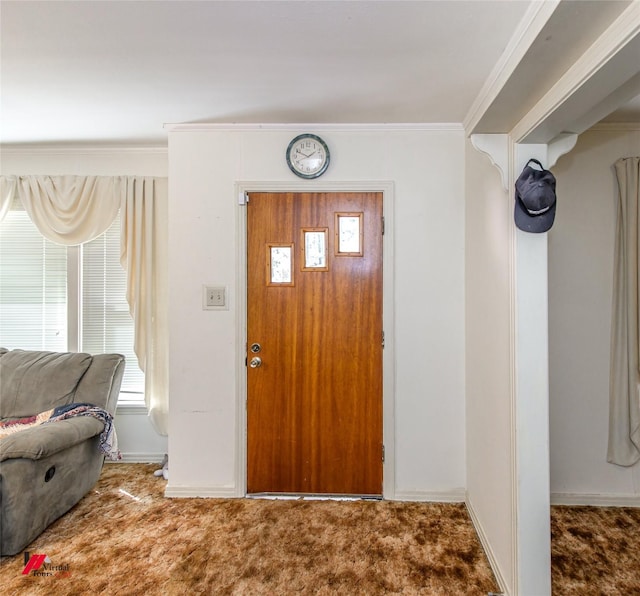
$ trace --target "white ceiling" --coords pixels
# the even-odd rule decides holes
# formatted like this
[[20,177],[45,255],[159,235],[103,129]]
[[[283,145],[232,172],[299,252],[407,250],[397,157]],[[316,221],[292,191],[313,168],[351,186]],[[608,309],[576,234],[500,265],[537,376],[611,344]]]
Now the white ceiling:
[[525,0],[411,1],[294,0],[290,1],[41,1],[2,0],[0,7],[0,143],[105,143],[166,144],[165,123],[201,122],[240,123],[461,123],[531,3]]
[[243,122],[280,123],[461,122],[527,8],[528,2],[479,1],[439,2],[370,1],[164,2],[142,1],[108,2],[30,2],[1,1],[1,141],[6,143],[103,141],[156,143],[165,142],[164,123],[191,122]]

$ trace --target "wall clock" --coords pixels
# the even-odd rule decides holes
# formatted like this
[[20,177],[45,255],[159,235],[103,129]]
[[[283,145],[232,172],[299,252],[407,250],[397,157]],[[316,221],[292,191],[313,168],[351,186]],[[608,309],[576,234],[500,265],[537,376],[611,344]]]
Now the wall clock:
[[304,133],[293,138],[289,144],[286,151],[286,158],[287,164],[293,173],[302,178],[309,179],[316,178],[322,175],[326,170],[329,164],[330,158],[329,150],[326,144],[321,138],[316,135],[308,133]]

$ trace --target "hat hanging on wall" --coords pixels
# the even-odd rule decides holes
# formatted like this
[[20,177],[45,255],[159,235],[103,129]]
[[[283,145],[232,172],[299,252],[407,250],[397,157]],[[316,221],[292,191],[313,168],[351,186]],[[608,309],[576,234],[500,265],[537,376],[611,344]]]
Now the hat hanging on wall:
[[[548,231],[553,224],[556,210],[556,179],[550,171],[543,168],[542,164],[537,159],[529,159],[522,172],[515,183],[515,208],[514,215],[516,227],[526,232],[539,233]],[[540,169],[533,168],[529,164],[533,162],[538,165]]]

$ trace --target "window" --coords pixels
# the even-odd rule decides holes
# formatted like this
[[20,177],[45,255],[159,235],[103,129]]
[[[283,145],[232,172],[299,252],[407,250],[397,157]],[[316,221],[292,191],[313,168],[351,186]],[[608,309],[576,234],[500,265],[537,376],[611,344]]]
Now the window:
[[42,237],[23,209],[11,209],[0,226],[0,346],[8,348],[43,349],[56,351],[67,350],[67,251],[65,247],[57,245]]
[[125,356],[126,364],[119,403],[139,403],[143,401],[144,375],[139,368],[133,349],[134,327],[126,297],[126,274],[120,264],[120,217],[118,216],[109,229],[97,239],[78,247],[65,247],[49,241],[41,235],[17,200],[0,225],[0,347],[60,351],[83,351],[91,353],[118,352]]

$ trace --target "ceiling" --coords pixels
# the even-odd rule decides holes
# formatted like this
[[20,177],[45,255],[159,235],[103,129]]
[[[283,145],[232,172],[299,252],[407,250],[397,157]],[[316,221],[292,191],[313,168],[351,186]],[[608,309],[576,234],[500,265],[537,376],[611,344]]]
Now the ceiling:
[[2,0],[0,7],[0,142],[7,144],[76,143],[166,144],[166,123],[461,123],[530,6],[530,1],[479,0],[409,1],[292,0],[288,1],[71,1],[51,2]]

